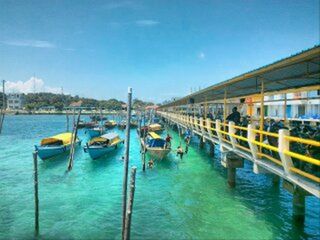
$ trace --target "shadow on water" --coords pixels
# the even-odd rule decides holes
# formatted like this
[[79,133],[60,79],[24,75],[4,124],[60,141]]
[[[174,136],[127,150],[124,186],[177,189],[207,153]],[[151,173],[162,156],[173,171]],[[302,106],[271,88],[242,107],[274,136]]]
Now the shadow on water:
[[41,160],[38,156],[38,162],[39,160],[42,162],[39,162],[40,168],[44,169],[43,170],[56,167],[61,165],[64,164],[65,164],[67,168],[67,166],[69,157],[69,153],[68,152],[61,154],[60,154],[54,157],[45,160]]
[[86,155],[88,156],[84,159],[91,162],[90,166],[91,170],[96,171],[94,170],[99,170],[102,168],[104,168],[110,165],[112,162],[122,160],[122,157],[124,153],[124,148],[122,147],[118,149],[116,149],[94,160],[89,157],[89,154]]

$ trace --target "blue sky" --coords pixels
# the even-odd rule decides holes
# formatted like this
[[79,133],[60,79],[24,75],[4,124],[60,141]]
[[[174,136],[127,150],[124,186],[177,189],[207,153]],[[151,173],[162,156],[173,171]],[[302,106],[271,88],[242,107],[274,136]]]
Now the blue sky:
[[192,0],[170,1],[162,0],[134,1],[126,0],[112,1],[52,0],[48,1],[0,0],[0,78],[9,81],[8,89],[30,92],[30,78],[35,74],[39,90],[58,92],[62,85],[65,92],[82,96],[103,99],[114,97],[125,100],[128,85],[133,87],[135,97],[158,102],[164,100],[189,94],[191,89],[203,88],[280,59],[315,45],[319,43],[319,1],[304,0],[298,1],[255,1],[251,0],[235,1],[210,1]]

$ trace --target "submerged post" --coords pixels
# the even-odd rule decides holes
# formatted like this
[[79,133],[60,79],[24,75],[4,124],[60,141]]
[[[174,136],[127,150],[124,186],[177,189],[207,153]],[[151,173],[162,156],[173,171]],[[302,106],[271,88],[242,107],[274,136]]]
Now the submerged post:
[[122,217],[122,239],[126,238],[125,237],[125,220],[126,216],[127,198],[127,189],[128,169],[129,157],[130,137],[130,129],[131,111],[132,91],[132,87],[129,87],[128,90],[127,110],[127,118],[126,131],[125,150],[124,167],[123,186],[123,191],[122,196],[123,200]]
[[78,125],[80,120],[81,110],[80,110],[78,114],[77,121],[75,125],[74,126],[72,135],[71,146],[69,160],[68,167],[68,171],[71,171],[73,166],[74,155],[75,151],[75,145],[77,142],[77,137]]
[[131,223],[133,204],[134,200],[135,186],[136,168],[137,167],[132,167],[131,170],[130,188],[130,192],[129,197],[127,210],[126,214],[125,225],[124,239],[127,240],[131,239],[130,238]]
[[[144,143],[143,148],[143,171],[145,171],[145,165],[146,161],[145,163],[146,157],[146,146]],[[145,123],[145,112],[144,110],[143,117],[144,128],[143,133],[143,142],[145,143],[146,134]]]
[[37,156],[37,152],[33,152],[33,156],[34,172],[34,192],[35,210],[35,236],[37,237],[39,234],[39,207],[38,190],[38,165]]
[[2,109],[0,117],[0,135],[2,131],[3,122],[5,117],[5,109],[6,111],[5,104],[5,80],[2,81],[3,93],[3,98]]

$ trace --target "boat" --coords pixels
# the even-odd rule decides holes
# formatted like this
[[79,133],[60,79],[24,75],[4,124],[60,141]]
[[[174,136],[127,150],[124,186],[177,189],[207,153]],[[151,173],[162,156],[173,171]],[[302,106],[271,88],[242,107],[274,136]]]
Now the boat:
[[105,133],[105,128],[103,127],[99,127],[101,126],[97,127],[86,129],[85,134],[86,134],[90,137],[88,138],[92,138],[100,136]]
[[95,122],[91,122],[79,121],[78,127],[79,129],[84,128],[93,128],[98,126],[99,125]]
[[[40,145],[35,145],[35,149],[39,157],[43,160],[45,160],[64,153],[70,151],[71,144],[72,140],[72,133],[70,132],[65,132],[67,133],[62,133],[54,136],[42,139]],[[76,145],[80,145],[81,142],[77,137],[76,141]]]
[[171,146],[166,144],[166,141],[157,134],[154,132],[148,132],[146,139],[140,138],[141,143],[143,148],[146,148],[148,154],[152,157],[158,160],[162,160],[163,159],[169,154],[171,150]]
[[106,121],[104,125],[106,127],[104,128],[110,129],[115,127],[116,125],[117,127],[117,123],[113,120],[109,120],[107,121]]
[[151,132],[160,133],[164,130],[162,126],[160,124],[156,123],[152,124],[151,123],[148,127],[148,130]]
[[98,115],[92,115],[91,117],[90,115],[90,119],[93,121],[97,121],[95,122],[99,121],[103,121],[107,120],[107,117]]
[[[121,129],[125,129],[127,124],[126,120],[122,120],[122,121],[118,123],[118,127]],[[131,121],[130,123],[130,127],[133,128],[139,127],[138,126],[138,122],[136,121]]]
[[104,155],[109,152],[114,150],[117,149],[120,144],[124,142],[124,140],[120,139],[119,135],[116,133],[109,133],[103,135],[99,137],[93,138],[89,143],[88,142],[84,148],[84,151],[89,154],[92,159],[96,159]]

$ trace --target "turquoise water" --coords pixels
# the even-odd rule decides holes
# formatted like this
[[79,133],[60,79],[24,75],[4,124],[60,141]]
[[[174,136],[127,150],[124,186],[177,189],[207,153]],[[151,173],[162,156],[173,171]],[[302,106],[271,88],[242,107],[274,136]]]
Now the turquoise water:
[[[306,220],[304,228],[297,228],[292,223],[292,196],[280,187],[273,187],[271,177],[263,175],[252,174],[250,163],[246,163],[245,168],[238,171],[236,189],[228,189],[226,181],[226,171],[220,166],[218,148],[214,159],[204,150],[199,151],[195,140],[182,161],[172,153],[167,161],[157,164],[154,169],[143,172],[139,152],[139,147],[136,131],[132,130],[131,135],[130,166],[138,166],[131,233],[132,239],[320,239],[320,201],[314,197],[308,197],[306,205]],[[121,239],[121,203],[123,163],[121,159],[124,152],[124,146],[104,159],[93,161],[81,149],[77,150],[73,170],[66,174],[67,156],[50,161],[39,161],[40,235],[44,239]],[[65,116],[6,116],[3,133],[0,137],[0,239],[33,239],[34,208],[33,189],[33,165],[32,156],[33,146],[39,142],[41,138],[65,131]],[[173,144],[175,148],[179,143],[178,134],[171,132],[174,138]],[[84,136],[81,130],[80,137]],[[119,131],[122,136],[124,132]]]

